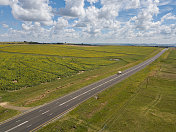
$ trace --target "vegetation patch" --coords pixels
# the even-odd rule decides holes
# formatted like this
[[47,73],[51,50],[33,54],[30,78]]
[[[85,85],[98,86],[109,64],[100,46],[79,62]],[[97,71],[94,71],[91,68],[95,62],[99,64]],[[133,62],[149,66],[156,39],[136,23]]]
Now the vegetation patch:
[[18,115],[16,114],[20,114],[20,112],[15,110],[4,108],[0,106],[0,122],[12,117],[13,116]]
[[53,123],[39,130],[40,132],[49,131],[55,132],[56,131],[76,131],[74,132],[83,131],[100,131],[111,132],[115,131],[130,132],[143,132],[147,131],[154,132],[160,131],[161,132],[175,132],[176,128],[176,102],[175,98],[176,94],[176,78],[170,78],[168,75],[163,78],[162,73],[170,73],[175,74],[176,68],[175,66],[176,62],[176,49],[170,49],[156,61],[141,71],[132,76],[120,83],[110,88],[103,92],[98,95],[99,99],[92,98],[80,105],[64,117]]
[[[123,70],[135,65],[143,61],[143,60],[151,57],[162,49],[151,47],[134,47],[112,46],[77,47],[72,46],[60,45],[15,45],[11,44],[6,46],[4,44],[0,50],[0,56],[1,54],[0,63],[1,61],[0,70],[0,102],[8,102],[9,105],[21,107],[32,107],[40,105],[58,98],[64,95],[79,89],[94,82],[114,74],[119,70]],[[113,60],[109,59],[119,59],[119,61]],[[90,113],[90,117],[92,116]]]
[[[25,87],[29,87],[41,84],[41,83],[50,82],[58,78],[62,78],[74,75],[83,71],[88,71],[117,63],[120,65],[121,63],[126,64],[139,60],[144,57],[156,50],[156,48],[137,47],[133,47],[109,46],[85,47],[77,47],[61,45],[5,45],[1,45],[0,52],[0,57],[1,55],[0,61],[1,65],[0,66],[0,90],[6,90],[10,91],[14,90],[18,90]],[[115,60],[120,59],[120,62]],[[135,50],[137,53],[134,54]]]

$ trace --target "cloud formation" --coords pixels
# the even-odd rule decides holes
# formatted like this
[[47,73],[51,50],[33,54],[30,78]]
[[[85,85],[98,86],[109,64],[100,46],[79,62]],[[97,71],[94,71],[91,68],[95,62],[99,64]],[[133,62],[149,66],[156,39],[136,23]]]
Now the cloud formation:
[[[4,3],[0,0],[0,5],[9,5],[12,9],[12,13],[15,18],[23,22],[22,26],[22,30],[17,30],[10,28],[8,34],[2,34],[0,37],[1,41],[6,35],[10,35],[15,38],[23,39],[33,41],[42,41],[44,40],[50,42],[65,42],[65,41],[82,43],[83,42],[93,43],[98,42],[121,43],[119,42],[134,43],[174,43],[176,40],[176,16],[172,13],[173,7],[166,7],[170,10],[165,11],[165,15],[163,12],[163,6],[170,4],[174,2],[173,0],[168,0],[167,2],[164,0],[65,0],[65,7],[54,9],[50,3],[53,1],[49,0],[11,0],[6,3]],[[96,6],[95,2],[100,4],[100,6]],[[57,15],[54,15],[54,13],[57,9]],[[86,1],[90,3],[89,5],[86,5]],[[120,16],[123,16],[120,20]]]
[[10,3],[10,1],[8,0],[0,0],[0,5],[9,5]]
[[62,16],[66,16],[75,17],[84,16],[85,15],[84,6],[84,0],[65,0],[66,5],[65,8],[60,9],[60,13]]
[[12,13],[15,18],[22,21],[40,22],[45,25],[52,25],[53,23],[53,19],[52,21],[53,16],[52,11],[52,7],[47,4],[49,4],[49,0],[11,0],[10,3],[10,5],[12,9]]
[[6,24],[2,24],[3,28],[8,28],[10,27]]
[[86,0],[91,4],[98,2],[100,0]]

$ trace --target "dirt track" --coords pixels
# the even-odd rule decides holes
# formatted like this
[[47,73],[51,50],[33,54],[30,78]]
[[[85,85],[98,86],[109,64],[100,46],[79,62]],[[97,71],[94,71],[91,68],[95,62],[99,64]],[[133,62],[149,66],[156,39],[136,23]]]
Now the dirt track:
[[28,107],[20,107],[14,106],[10,104],[7,102],[2,102],[1,104],[0,102],[0,106],[4,108],[16,110],[23,112],[32,108]]

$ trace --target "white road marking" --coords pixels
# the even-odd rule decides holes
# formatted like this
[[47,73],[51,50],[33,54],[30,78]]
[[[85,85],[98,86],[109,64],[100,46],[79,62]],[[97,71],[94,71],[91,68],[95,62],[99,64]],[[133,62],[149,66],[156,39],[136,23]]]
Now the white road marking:
[[17,122],[21,121],[19,120],[15,121]]
[[27,128],[28,128],[33,125],[28,125]]
[[29,121],[26,121],[22,123],[4,132],[8,132],[11,131],[20,126],[22,126],[22,125],[27,123]]
[[49,112],[49,110],[44,112],[43,111],[42,115],[48,112]]
[[52,113],[51,113],[50,116],[54,114]]

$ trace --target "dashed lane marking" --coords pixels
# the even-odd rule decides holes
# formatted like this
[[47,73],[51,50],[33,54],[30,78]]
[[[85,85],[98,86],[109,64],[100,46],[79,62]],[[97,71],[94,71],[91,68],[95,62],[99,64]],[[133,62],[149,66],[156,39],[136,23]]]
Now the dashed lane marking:
[[43,112],[42,115],[48,113],[49,111],[50,110]]
[[9,132],[17,128],[18,127],[23,125],[27,123],[29,121],[26,121],[22,123],[4,132]]
[[33,125],[28,125],[27,128],[31,127]]

